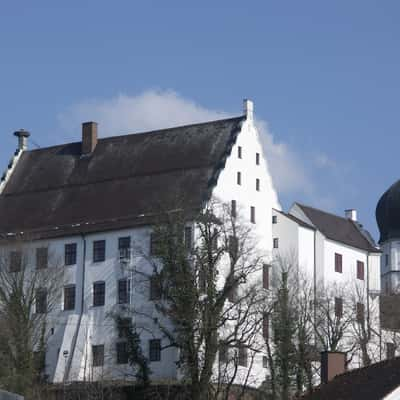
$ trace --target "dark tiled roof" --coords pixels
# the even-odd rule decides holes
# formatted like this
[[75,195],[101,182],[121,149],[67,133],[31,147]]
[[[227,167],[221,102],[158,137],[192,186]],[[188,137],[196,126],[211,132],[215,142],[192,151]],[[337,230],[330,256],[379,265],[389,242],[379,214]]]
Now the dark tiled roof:
[[371,252],[380,252],[380,250],[375,247],[371,240],[367,238],[359,224],[349,219],[345,218],[311,207],[296,203],[317,229],[325,236],[329,239],[340,242],[346,245]]
[[380,296],[380,316],[381,328],[389,330],[400,331],[400,294],[394,294],[389,296]]
[[52,236],[70,233],[92,231],[98,228],[102,230],[145,223],[149,223],[154,213],[180,201],[189,209],[199,209],[208,196],[229,153],[245,117],[227,119],[145,133],[100,139],[93,153],[89,156],[81,157],[81,142],[73,143],[24,152],[3,192],[0,196],[0,235],[14,232],[35,232],[36,236]]
[[381,400],[395,389],[400,386],[400,357],[380,362],[364,368],[353,370],[337,376],[330,382],[317,388],[313,394],[302,397],[303,400],[354,400],[358,399],[367,400]]
[[279,210],[275,210],[279,213],[285,216],[291,220],[295,222],[299,225],[306,228],[310,229],[315,230],[315,227],[307,223],[296,217],[292,215]]

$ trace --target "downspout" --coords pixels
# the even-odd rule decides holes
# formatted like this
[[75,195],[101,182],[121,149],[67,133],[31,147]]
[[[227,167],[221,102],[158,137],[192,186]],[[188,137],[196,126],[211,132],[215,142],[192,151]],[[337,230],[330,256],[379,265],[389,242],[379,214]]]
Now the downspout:
[[[317,272],[316,253],[317,255],[316,246],[316,241],[317,243],[316,236],[317,231],[315,228],[314,233],[314,277],[313,281],[314,301],[314,307],[313,312],[314,316],[314,331],[316,331],[316,326],[317,314],[316,316],[317,310],[317,278],[316,276]],[[316,334],[315,336],[315,341],[316,339]]]
[[370,254],[371,253],[367,252],[367,295],[367,318],[368,336],[368,340],[370,340],[371,336],[370,316],[370,306],[369,297],[370,287],[369,276],[370,278],[369,269],[369,258]]
[[71,351],[70,357],[68,359],[67,365],[64,373],[64,377],[63,381],[65,384],[68,380],[71,368],[72,363],[74,356],[81,323],[83,314],[84,306],[84,298],[85,284],[86,250],[86,238],[84,233],[81,233],[83,244],[82,267],[82,278],[81,283],[82,281],[81,296],[81,303],[79,316],[76,329],[73,338],[70,351]]

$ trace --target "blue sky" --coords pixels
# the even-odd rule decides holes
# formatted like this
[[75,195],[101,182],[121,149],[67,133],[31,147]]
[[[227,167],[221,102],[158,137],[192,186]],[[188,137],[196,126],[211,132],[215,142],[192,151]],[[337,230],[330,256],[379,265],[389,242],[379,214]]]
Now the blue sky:
[[360,220],[377,236],[374,213],[377,200],[386,188],[400,177],[398,150],[400,146],[398,119],[400,79],[399,25],[400,3],[396,1],[249,1],[189,2],[179,1],[76,1],[60,2],[39,0],[2,2],[0,12],[0,168],[4,169],[15,146],[14,130],[23,127],[31,131],[33,141],[44,146],[80,139],[80,123],[85,119],[99,119],[101,135],[123,133],[221,115],[240,114],[242,98],[254,99],[256,115],[261,125],[274,178],[284,209],[296,200],[341,214],[345,208],[358,208]]

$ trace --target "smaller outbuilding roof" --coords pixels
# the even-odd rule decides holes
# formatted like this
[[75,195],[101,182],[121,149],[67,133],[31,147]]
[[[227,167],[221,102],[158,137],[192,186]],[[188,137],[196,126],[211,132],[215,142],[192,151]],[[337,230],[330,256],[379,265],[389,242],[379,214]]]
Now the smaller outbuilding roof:
[[367,367],[353,370],[337,376],[332,380],[326,384],[322,385],[314,390],[313,394],[308,394],[302,397],[303,400],[353,400],[357,399],[368,400],[379,400],[383,399],[395,390],[400,387],[400,356],[396,358],[373,364]]
[[329,239],[340,242],[352,247],[371,252],[375,252],[379,253],[380,251],[374,244],[369,234],[368,237],[360,224],[350,219],[342,217],[311,207],[303,205],[299,203],[295,203],[303,212],[311,222],[323,235]]

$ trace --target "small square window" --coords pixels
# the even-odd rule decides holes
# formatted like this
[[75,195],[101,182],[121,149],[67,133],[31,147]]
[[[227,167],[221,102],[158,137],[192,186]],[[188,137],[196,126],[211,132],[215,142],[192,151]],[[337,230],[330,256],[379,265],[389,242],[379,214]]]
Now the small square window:
[[105,247],[106,243],[105,240],[99,240],[93,242],[93,262],[101,262],[105,261]]
[[274,215],[272,217],[272,224],[277,224],[277,217],[278,216]]
[[44,269],[48,267],[48,249],[47,247],[43,247],[41,248],[37,248],[36,251],[36,268],[39,269]]
[[93,305],[94,307],[99,306],[104,306],[105,302],[105,282],[95,282],[93,285]]
[[149,341],[149,361],[154,362],[161,361],[161,340],[159,339],[152,339],[150,340]]
[[65,260],[65,265],[75,265],[77,260],[77,244],[75,243],[68,243],[70,244],[65,244],[64,252]]
[[92,345],[92,363],[93,367],[103,366],[104,364],[104,345]]
[[256,153],[256,165],[260,165],[260,154],[258,153]]
[[357,279],[362,280],[364,280],[364,263],[360,261],[357,261]]
[[22,255],[20,251],[11,251],[10,254],[10,266],[9,268],[10,272],[20,272],[22,267]]
[[241,185],[241,172],[237,172],[237,184],[240,185]]
[[70,310],[74,310],[75,308],[75,293],[76,293],[75,289],[75,285],[72,285],[64,287],[64,306],[63,308],[65,311]]
[[117,342],[116,346],[117,354],[117,364],[127,364],[128,362],[128,351],[127,342]]
[[273,248],[279,248],[279,239],[277,238],[273,238]]
[[238,146],[238,158],[241,159],[242,157],[242,147],[240,146]]
[[335,253],[335,272],[342,273],[342,255],[337,253]]
[[260,191],[260,179],[256,178],[256,191]]
[[255,208],[256,207],[252,206],[250,208],[250,219],[251,223],[255,224],[256,223]]

